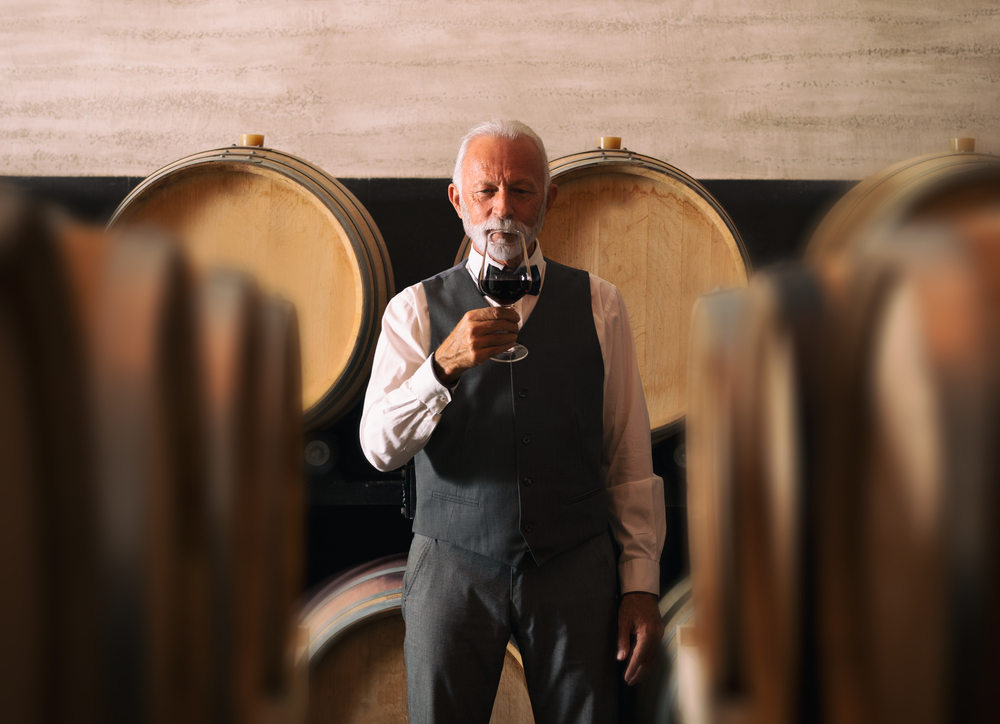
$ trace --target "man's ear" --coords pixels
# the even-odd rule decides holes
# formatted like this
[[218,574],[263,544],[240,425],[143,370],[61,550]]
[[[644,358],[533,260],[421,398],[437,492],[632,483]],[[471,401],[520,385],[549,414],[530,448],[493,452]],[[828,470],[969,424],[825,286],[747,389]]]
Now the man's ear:
[[555,184],[550,184],[548,191],[546,206],[546,214],[550,211],[555,201],[558,194],[558,186]]
[[448,192],[449,199],[456,211],[459,217],[463,219],[462,209],[461,211],[460,195],[458,187],[453,183],[449,185]]

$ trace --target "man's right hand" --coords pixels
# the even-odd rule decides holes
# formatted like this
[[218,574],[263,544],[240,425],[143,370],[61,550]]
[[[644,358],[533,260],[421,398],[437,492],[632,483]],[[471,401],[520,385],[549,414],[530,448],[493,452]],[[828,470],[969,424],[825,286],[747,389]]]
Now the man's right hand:
[[492,307],[472,310],[467,313],[435,352],[433,363],[435,372],[442,383],[450,387],[457,382],[462,373],[482,363],[494,355],[511,347],[516,341],[519,316],[512,308]]

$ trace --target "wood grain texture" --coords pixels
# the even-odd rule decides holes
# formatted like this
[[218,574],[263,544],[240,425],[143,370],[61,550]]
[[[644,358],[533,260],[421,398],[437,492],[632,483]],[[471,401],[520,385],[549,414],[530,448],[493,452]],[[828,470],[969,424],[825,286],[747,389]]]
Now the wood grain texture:
[[[987,308],[983,304],[983,277],[954,239],[938,230],[908,228],[885,236],[854,264],[841,315],[840,343],[834,351],[838,377],[831,378],[831,419],[842,431],[827,437],[823,480],[818,480],[821,540],[817,603],[824,690],[831,722],[972,720],[983,699],[978,696],[978,656],[991,624],[972,619],[972,611],[994,611],[996,606],[968,603],[961,625],[948,611],[962,597],[953,586],[964,575],[984,581],[989,574],[975,565],[979,525],[996,509],[979,497],[992,488],[994,426],[988,410],[996,410],[995,385]],[[837,462],[837,454],[852,462]]]
[[261,360],[256,383],[261,391],[257,431],[265,483],[263,489],[263,539],[270,541],[260,562],[264,578],[262,642],[264,654],[263,685],[272,694],[287,693],[293,685],[292,672],[286,664],[286,652],[303,585],[305,561],[305,490],[302,484],[303,466],[301,359],[297,317],[292,303],[272,297],[263,299],[261,314]]
[[690,311],[696,298],[714,288],[746,285],[748,275],[738,248],[723,220],[694,190],[670,177],[620,166],[566,173],[558,179],[562,194],[547,217],[541,237],[546,254],[559,261],[586,270],[617,285],[626,301],[636,343],[636,353],[653,431],[660,430],[683,417],[686,407],[686,367]]
[[71,278],[97,273],[97,280],[73,286],[95,290],[92,321],[84,345],[94,423],[93,450],[97,470],[94,501],[97,512],[100,608],[93,627],[100,638],[99,653],[89,661],[99,674],[105,722],[204,722],[207,614],[207,518],[202,493],[205,485],[200,383],[189,268],[170,238],[158,232],[138,230],[118,235],[108,249],[92,248],[99,262],[71,269]]
[[823,362],[829,353],[828,320],[824,313],[825,289],[810,270],[788,267],[756,276],[748,292],[746,334],[741,346],[732,453],[735,473],[735,518],[733,533],[738,553],[736,588],[743,639],[739,640],[750,721],[776,723],[797,721],[812,707],[811,650],[809,646],[811,627],[809,575],[814,565],[810,534],[816,527],[812,490],[817,462],[811,452],[816,448],[815,422],[826,414]]
[[331,420],[349,408],[361,392],[374,349],[374,342],[380,316],[393,286],[382,241],[371,220],[353,197],[314,167],[291,157],[260,151],[270,164],[259,166],[253,160],[234,160],[208,152],[181,160],[149,177],[120,207],[113,221],[116,226],[151,224],[171,230],[184,245],[198,268],[227,267],[257,277],[264,291],[293,302],[301,322],[303,404],[309,425]]
[[942,150],[953,135],[978,137],[980,150],[998,151],[1000,9],[990,0],[933,0],[917,5],[903,1],[681,0],[568,0],[557,4],[507,0],[486,6],[444,0],[395,2],[291,0],[278,11],[264,0],[142,0],[124,5],[64,0],[34,4],[7,0],[0,37],[0,170],[9,175],[146,175],[167,160],[236,140],[241,132],[264,132],[270,145],[309,159],[339,177],[440,177],[450,175],[457,141],[469,126],[489,115],[522,118],[546,139],[552,158],[595,144],[598,135],[621,135],[625,145],[683,167],[698,178],[861,178],[901,158]]
[[212,621],[209,633],[213,665],[211,679],[220,718],[252,724],[261,722],[261,694],[263,603],[266,583],[262,576],[264,551],[278,542],[265,539],[265,484],[262,455],[264,448],[257,435],[263,389],[257,384],[263,350],[260,339],[261,329],[260,294],[252,278],[226,271],[216,271],[203,275],[198,293],[197,312],[205,393],[205,405],[208,435],[206,498],[208,502]]
[[743,633],[737,607],[740,558],[735,533],[735,522],[739,511],[736,494],[738,473],[733,457],[739,434],[736,400],[743,357],[743,342],[749,317],[747,293],[743,288],[705,295],[697,300],[693,309],[689,353],[689,404],[686,421],[688,477],[687,500],[692,593],[698,612],[699,653],[705,689],[713,694],[732,690],[732,681],[739,680],[741,660],[737,649]]

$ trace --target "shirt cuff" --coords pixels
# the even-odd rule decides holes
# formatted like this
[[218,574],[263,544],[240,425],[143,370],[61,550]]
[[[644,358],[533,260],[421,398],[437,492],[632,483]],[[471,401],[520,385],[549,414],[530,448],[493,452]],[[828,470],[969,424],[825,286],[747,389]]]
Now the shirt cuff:
[[432,355],[428,357],[417,369],[409,381],[410,390],[414,397],[421,402],[435,415],[439,415],[451,400],[451,391],[439,381],[433,369]]
[[619,574],[622,594],[639,591],[652,593],[659,598],[659,585],[660,567],[658,561],[642,558],[635,558],[619,562]]

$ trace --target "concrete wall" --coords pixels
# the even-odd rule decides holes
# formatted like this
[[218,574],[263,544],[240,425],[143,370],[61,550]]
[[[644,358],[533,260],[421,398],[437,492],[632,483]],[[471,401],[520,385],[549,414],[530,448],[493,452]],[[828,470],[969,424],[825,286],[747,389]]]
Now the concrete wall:
[[897,160],[942,149],[953,134],[977,136],[980,150],[1000,151],[1000,9],[995,0],[634,0],[510,0],[483,2],[436,0],[134,0],[130,2],[0,0],[0,175],[55,176],[142,176],[179,157],[234,142],[240,132],[263,132],[268,146],[298,154],[340,177],[449,177],[457,140],[472,123],[494,114],[526,120],[546,139],[552,157],[590,148],[599,134],[622,135],[627,147],[669,161],[698,178],[857,179]]

